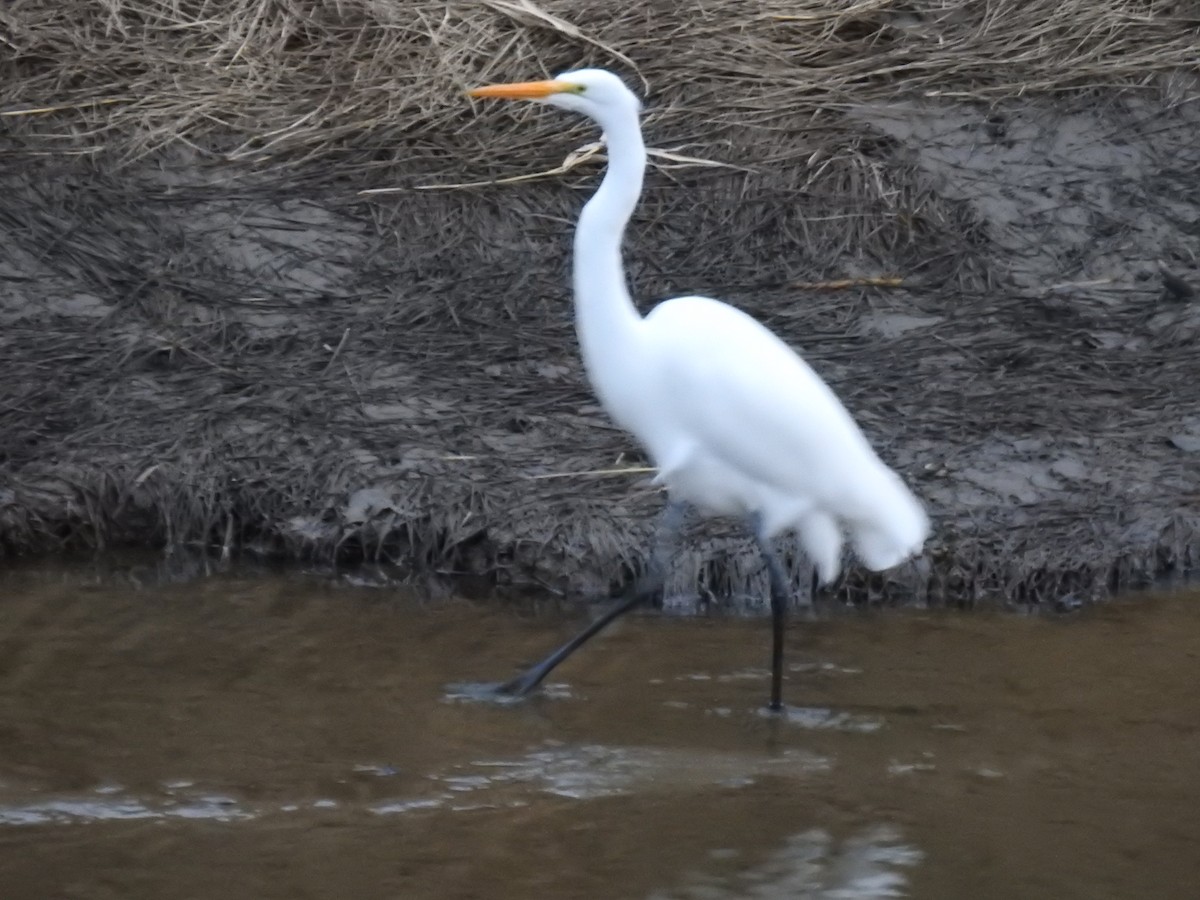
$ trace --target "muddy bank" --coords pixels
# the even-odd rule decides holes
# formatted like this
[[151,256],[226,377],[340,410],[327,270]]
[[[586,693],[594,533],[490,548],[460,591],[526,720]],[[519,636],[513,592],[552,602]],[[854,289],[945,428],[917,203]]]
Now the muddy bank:
[[[570,225],[599,172],[598,161],[560,178],[486,185],[495,176],[534,172],[595,136],[546,112],[489,113],[476,120],[454,80],[413,117],[413,133],[388,129],[279,132],[294,155],[235,152],[209,133],[148,147],[119,130],[129,124],[114,102],[112,146],[93,147],[75,112],[35,115],[12,107],[46,71],[19,59],[6,106],[12,149],[0,170],[0,543],[9,554],[71,547],[162,546],[330,562],[379,561],[400,575],[480,574],[500,584],[533,585],[571,595],[601,593],[640,567],[644,537],[663,498],[645,485],[644,459],[594,404],[579,366],[567,287]],[[927,47],[924,67],[905,83],[842,74],[812,89],[811,107],[767,105],[769,79],[748,74],[721,91],[700,76],[707,55],[674,82],[647,47],[635,63],[659,87],[647,106],[650,145],[737,168],[658,162],[627,242],[629,271],[644,310],[657,298],[698,291],[730,299],[786,337],[833,386],[884,456],[929,504],[937,531],[924,561],[877,579],[852,570],[837,587],[838,598],[855,601],[1084,602],[1114,589],[1184,579],[1200,557],[1200,93],[1193,78],[1165,71],[1136,91],[1085,89],[1088,69],[1045,58],[1029,89],[1013,79],[1025,63],[966,77]],[[748,546],[732,526],[696,528],[670,590],[683,608],[708,598],[759,604],[766,583]],[[813,36],[813,51],[876,63],[872,32],[839,27]],[[888,53],[915,53],[915,35],[877,10],[852,19],[893,35]],[[818,288],[826,280],[898,276],[904,287]],[[946,39],[967,40],[970,6],[935,22]],[[745,33],[759,41],[784,40],[760,20]],[[727,109],[728,90],[747,89],[755,104]],[[797,588],[809,582],[803,560],[793,560]]]
[[[7,368],[0,534],[9,550],[39,551],[65,544],[181,544],[322,559],[381,559],[413,572],[487,572],[502,582],[543,584],[573,593],[599,591],[638,565],[644,533],[662,498],[645,486],[637,450],[595,407],[579,368],[565,277],[568,227],[543,223],[513,189],[477,190],[456,203],[490,211],[489,224],[465,235],[424,194],[362,204],[350,190],[283,200],[272,185],[237,193],[197,183],[203,172],[176,156],[172,168],[112,176],[29,169],[5,178],[2,348]],[[1200,284],[1194,260],[1200,211],[1183,178],[1200,160],[1191,137],[1200,119],[1195,104],[1164,113],[1089,111],[1067,121],[1050,110],[1018,109],[1003,145],[962,123],[977,112],[960,106],[908,108],[887,158],[977,225],[973,243],[952,272],[909,276],[906,289],[801,290],[784,282],[818,267],[799,241],[778,265],[697,281],[684,276],[707,251],[690,241],[735,204],[713,181],[656,193],[631,239],[631,268],[641,296],[703,289],[740,303],[800,347],[931,508],[938,528],[925,566],[894,574],[901,595],[936,600],[1088,598],[1195,566],[1200,508],[1200,379],[1196,378],[1200,303],[1165,290],[1159,260],[1186,283]],[[699,531],[678,567],[676,590],[754,596],[760,573],[739,537],[718,527]],[[867,262],[857,247],[818,274],[915,270],[927,247],[917,238],[899,248],[907,264]],[[698,208],[670,248],[650,221],[693,202]],[[429,275],[429,232],[438,219],[448,239]],[[852,573],[840,590],[855,598],[881,590]],[[1062,134],[1065,120],[1090,150],[1086,159]],[[1111,133],[1122,138],[1106,157],[1097,149]],[[531,258],[550,253],[555,264],[530,270]]]

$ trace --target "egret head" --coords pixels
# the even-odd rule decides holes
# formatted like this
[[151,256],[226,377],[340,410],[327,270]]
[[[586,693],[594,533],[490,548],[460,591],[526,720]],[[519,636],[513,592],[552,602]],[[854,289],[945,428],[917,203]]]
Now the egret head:
[[615,74],[601,69],[581,69],[562,73],[552,80],[492,85],[476,88],[468,92],[471,97],[482,98],[523,99],[540,102],[581,113],[604,125],[614,116],[636,116],[641,108],[640,101]]

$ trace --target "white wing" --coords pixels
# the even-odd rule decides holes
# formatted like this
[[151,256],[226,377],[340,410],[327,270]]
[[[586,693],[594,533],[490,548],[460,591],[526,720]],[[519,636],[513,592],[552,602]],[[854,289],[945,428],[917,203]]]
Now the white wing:
[[851,478],[877,459],[861,432],[831,390],[788,346],[753,318],[722,302],[700,297],[682,297],[660,304],[646,319],[658,383],[671,397],[671,416],[705,447],[739,471],[789,494],[830,495],[841,481]]
[[920,548],[929,527],[923,509],[895,474],[882,464],[847,411],[826,384],[786,344],[750,316],[719,301],[701,297],[681,297],[660,304],[645,320],[649,352],[675,428],[686,431],[693,442],[737,471],[790,497],[804,497],[848,526],[859,555],[872,568],[888,568]]

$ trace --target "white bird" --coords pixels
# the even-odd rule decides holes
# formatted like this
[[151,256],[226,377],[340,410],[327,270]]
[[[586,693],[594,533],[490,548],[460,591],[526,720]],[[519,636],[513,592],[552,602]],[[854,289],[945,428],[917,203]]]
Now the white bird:
[[632,596],[541,663],[499,690],[524,695],[579,645],[662,583],[666,562],[661,552],[677,537],[685,505],[706,514],[745,518],[766,561],[770,581],[774,636],[770,709],[781,710],[782,646],[787,591],[782,569],[769,541],[778,534],[793,529],[823,584],[837,577],[845,535],[858,558],[871,570],[889,569],[921,551],[930,525],[923,507],[897,475],[881,461],[836,395],[788,345],[746,313],[718,300],[692,295],[665,300],[643,318],[630,297],[621,257],[622,235],[640,196],[647,159],[639,121],[641,102],[616,75],[598,68],[565,72],[552,80],[491,85],[470,90],[471,97],[533,100],[586,115],[603,129],[609,154],[602,184],[581,211],[574,239],[573,283],[577,330],[587,377],[607,414],[641,443],[659,470],[655,481],[665,486],[670,499],[647,582],[635,587]]

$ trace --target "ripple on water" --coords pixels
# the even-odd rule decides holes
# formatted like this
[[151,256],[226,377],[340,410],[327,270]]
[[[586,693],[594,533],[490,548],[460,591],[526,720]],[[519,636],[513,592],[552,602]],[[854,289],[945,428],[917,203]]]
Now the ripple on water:
[[463,795],[487,793],[486,806],[525,806],[531,791],[571,799],[582,800],[642,792],[692,788],[702,784],[744,788],[763,775],[805,776],[829,770],[831,764],[826,758],[794,748],[774,755],[708,753],[664,748],[618,747],[599,745],[544,745],[516,759],[482,759],[429,777],[445,791],[433,798],[385,801],[369,807],[378,814],[392,814],[439,807],[460,809]]
[[780,713],[766,709],[759,710],[760,715],[770,718],[778,717],[787,724],[808,729],[866,733],[877,732],[883,728],[884,721],[881,717],[860,715],[821,707],[800,707],[786,706]]
[[[789,749],[777,754],[717,753],[683,749],[560,744],[552,741],[515,758],[481,759],[427,775],[436,792],[427,797],[393,798],[366,806],[375,814],[390,815],[435,809],[456,811],[484,808],[515,808],[529,805],[532,795],[546,795],[581,800],[657,791],[686,790],[705,785],[738,788],[753,785],[762,775],[801,777],[830,770],[830,760],[803,750]],[[340,809],[343,804],[327,797],[249,809],[227,795],[197,791],[180,794],[195,785],[192,781],[176,780],[162,785],[164,797],[152,799],[133,797],[121,785],[103,784],[86,795],[45,797],[0,805],[0,825],[68,824],[137,819],[206,819],[228,823],[303,809],[324,810]],[[360,764],[351,771],[385,777],[395,774],[391,766]]]
[[[531,695],[517,695],[501,692],[502,682],[468,682],[447,684],[444,689],[443,700],[452,702],[459,701],[489,703],[503,706],[520,704],[527,701]],[[539,686],[534,694],[555,700],[568,699],[573,696],[567,683],[550,683]]]
[[205,795],[149,801],[129,796],[120,786],[103,785],[84,796],[62,796],[25,802],[0,805],[0,825],[19,826],[54,824],[84,824],[117,820],[168,819],[203,819],[226,822],[255,818],[257,814],[243,808],[232,798],[220,795]]

